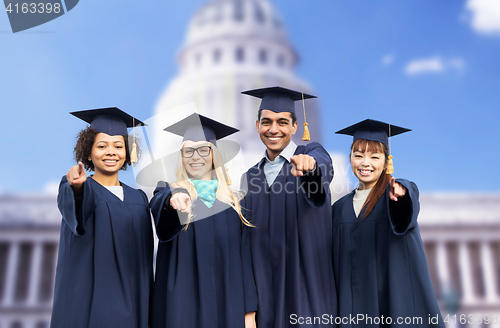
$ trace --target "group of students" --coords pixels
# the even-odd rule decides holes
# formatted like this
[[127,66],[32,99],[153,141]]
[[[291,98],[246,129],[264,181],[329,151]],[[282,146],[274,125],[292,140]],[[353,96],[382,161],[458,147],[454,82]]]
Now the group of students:
[[[354,136],[349,157],[353,172],[360,182],[358,187],[331,206],[329,186],[333,178],[333,166],[330,156],[320,144],[315,142],[298,146],[290,139],[297,130],[294,101],[314,97],[281,87],[271,87],[243,92],[262,99],[256,123],[256,129],[266,149],[261,160],[242,176],[240,192],[229,189],[230,178],[224,164],[232,158],[218,150],[217,141],[239,130],[195,113],[164,130],[183,136],[176,166],[176,181],[159,181],[150,203],[144,192],[130,187],[119,181],[118,172],[125,169],[136,160],[140,151],[135,143],[130,147],[127,128],[144,123],[116,108],[82,111],[70,113],[91,124],[80,132],[74,152],[78,165],[72,167],[60,183],[58,199],[62,220],[51,327],[56,328],[185,328],[195,328],[364,327],[404,326],[411,327],[444,327],[432,286],[417,222],[419,208],[418,189],[413,182],[392,177],[392,157],[387,143],[390,137],[410,130],[372,120],[366,120],[337,132]],[[153,232],[151,213],[159,242],[155,270],[153,275]],[[95,172],[87,178],[85,170]]]

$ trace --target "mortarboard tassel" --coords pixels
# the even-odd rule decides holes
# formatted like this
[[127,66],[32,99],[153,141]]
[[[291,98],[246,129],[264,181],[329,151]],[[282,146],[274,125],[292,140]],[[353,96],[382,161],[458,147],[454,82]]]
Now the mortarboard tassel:
[[229,170],[227,166],[226,168],[226,181],[227,185],[232,185],[232,181],[229,174]]
[[387,167],[386,174],[392,174],[394,173],[393,160],[392,161],[393,157],[394,156],[390,155],[388,157],[388,163]]
[[310,133],[308,127],[308,123],[306,122],[304,122],[304,133],[302,139],[302,140],[307,141],[311,140],[310,139]]
[[302,140],[307,141],[311,140],[310,139],[310,133],[308,128],[308,124],[306,121],[305,105],[303,93],[302,94],[303,105],[304,119],[304,133],[302,139]]
[[393,157],[391,153],[391,138],[390,140],[391,135],[390,128],[390,123],[389,126],[389,150],[388,163],[386,171],[386,174],[394,174]]
[[131,153],[131,163],[137,163],[137,151],[136,147],[137,147],[135,142],[135,140],[133,144],[132,148],[133,146]]
[[[225,169],[226,179],[226,184],[228,185],[232,185],[232,181],[229,174],[229,168],[225,165],[224,164]],[[224,162],[226,162],[226,155],[224,151]]]
[[137,163],[137,146],[135,140],[135,118],[133,118],[133,132],[132,130],[133,138],[133,142],[132,149],[130,157],[131,157],[131,163]]

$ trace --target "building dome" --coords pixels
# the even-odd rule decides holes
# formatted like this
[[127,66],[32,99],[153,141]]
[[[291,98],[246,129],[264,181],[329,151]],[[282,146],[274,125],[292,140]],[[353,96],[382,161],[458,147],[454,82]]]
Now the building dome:
[[[172,79],[157,103],[155,114],[160,114],[171,111],[167,116],[169,122],[156,119],[156,124],[165,126],[179,118],[180,113],[176,113],[174,109],[194,101],[198,112],[240,129],[231,139],[237,141],[246,153],[257,152],[261,155],[264,147],[255,131],[255,123],[260,100],[240,93],[246,90],[267,87],[278,86],[301,91],[305,93],[314,94],[308,84],[294,74],[294,69],[298,61],[298,57],[289,40],[285,26],[279,14],[267,0],[213,0],[208,2],[196,12],[190,21],[185,41],[178,55],[179,74]],[[307,120],[310,125],[312,141],[321,141],[321,129],[318,114],[317,100],[306,100]],[[303,124],[302,104],[297,104],[298,131],[294,138],[295,143],[303,143],[301,139]],[[159,125],[154,136],[155,149],[164,148],[160,140],[166,138]]]
[[250,39],[255,38],[281,44],[289,49],[293,54],[283,22],[279,14],[274,9],[269,2],[262,0],[212,0],[204,5],[194,16],[191,20],[189,27],[185,46],[188,48],[193,45],[216,39],[233,38],[241,38]]
[[182,73],[188,73],[193,72],[197,74],[209,71],[231,70],[235,71],[245,67],[253,69],[264,68],[279,68],[283,70],[290,70],[294,68],[298,60],[297,54],[290,44],[282,19],[267,0],[212,0],[205,4],[194,16],[190,21],[186,39],[178,57],[178,62]]

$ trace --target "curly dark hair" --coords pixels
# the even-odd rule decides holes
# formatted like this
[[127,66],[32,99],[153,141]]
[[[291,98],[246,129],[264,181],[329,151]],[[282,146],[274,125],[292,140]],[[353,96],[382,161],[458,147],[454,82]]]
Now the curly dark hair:
[[[94,164],[89,159],[96,136],[98,132],[89,126],[85,129],[81,130],[77,136],[77,141],[76,145],[74,149],[74,157],[77,162],[82,162],[85,169],[89,171],[94,171]],[[126,159],[123,166],[119,170],[126,170],[128,166],[132,164],[131,161],[129,145],[129,139],[133,137],[130,135],[124,138],[126,153]],[[139,160],[141,153],[140,148],[140,144],[139,139],[136,138],[136,143],[137,157]]]

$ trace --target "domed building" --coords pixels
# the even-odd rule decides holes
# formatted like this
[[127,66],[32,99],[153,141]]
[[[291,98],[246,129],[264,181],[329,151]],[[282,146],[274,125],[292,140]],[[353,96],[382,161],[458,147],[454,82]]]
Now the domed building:
[[[206,3],[191,19],[185,41],[178,56],[179,74],[173,78],[158,102],[155,113],[158,114],[194,101],[200,114],[205,114],[241,130],[232,139],[238,142],[246,153],[257,151],[261,154],[264,148],[255,131],[259,99],[241,94],[241,91],[265,87],[280,86],[312,94],[314,93],[306,82],[295,75],[293,71],[298,61],[298,56],[290,42],[283,21],[278,13],[268,0],[213,0]],[[321,142],[321,127],[317,102],[313,99],[305,102],[306,106],[307,122],[315,129],[310,139]],[[296,102],[299,128],[293,139],[297,144],[302,143],[301,138],[303,131],[303,112],[301,102]]]
[[[242,130],[231,139],[239,142],[245,155],[261,157],[265,148],[255,131],[255,123],[259,99],[239,94],[244,90],[277,85],[314,94],[310,86],[294,74],[293,70],[298,61],[298,55],[291,45],[281,18],[268,0],[210,0],[191,19],[186,39],[178,56],[179,74],[173,78],[159,100],[153,117],[147,122],[155,131],[151,137],[154,150],[155,143],[165,143],[158,149],[178,150],[179,142],[168,146],[163,128],[188,114],[186,104],[196,102],[197,111]],[[444,318],[448,313],[449,327],[500,327],[500,194],[450,194],[422,194],[419,226],[435,291],[443,311]],[[48,328],[50,320],[61,217],[56,205],[56,195],[0,195],[0,328]],[[351,190],[346,174],[346,156],[331,154],[335,164],[334,199]],[[318,100],[306,100],[307,121],[310,125],[312,141],[322,141]],[[299,145],[303,130],[302,103],[296,105],[299,128],[293,140]],[[145,154],[140,163],[148,160]],[[253,164],[250,159],[244,164]]]

